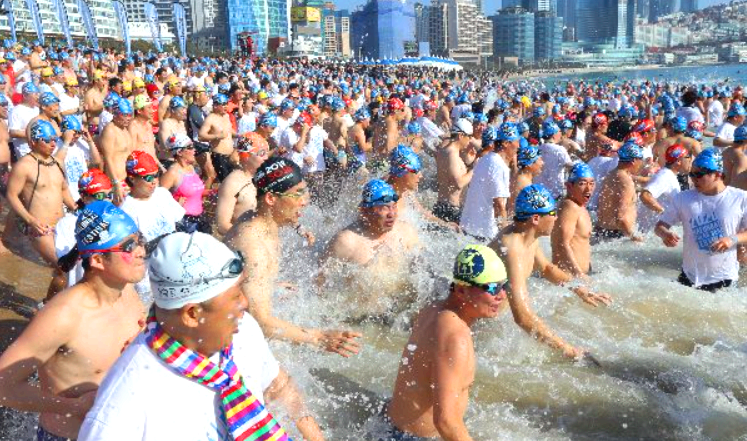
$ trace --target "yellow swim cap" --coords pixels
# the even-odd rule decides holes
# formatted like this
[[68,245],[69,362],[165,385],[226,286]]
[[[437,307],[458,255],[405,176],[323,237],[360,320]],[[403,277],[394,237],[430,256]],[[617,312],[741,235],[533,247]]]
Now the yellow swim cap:
[[135,78],[133,81],[133,87],[137,88],[141,88],[145,87],[145,85],[144,81],[140,78]]
[[128,81],[126,81],[122,83],[123,85],[123,89],[126,91],[131,92],[133,87],[132,84],[132,82]]
[[133,105],[135,109],[142,109],[151,104],[151,100],[149,98],[146,94],[140,94],[136,96],[135,96],[133,101]]
[[48,67],[44,68],[43,68],[41,72],[42,77],[49,77],[54,76],[54,74],[52,68]]
[[532,105],[532,103],[528,96],[522,96],[521,101],[523,105],[527,108],[530,108]]
[[502,282],[507,279],[507,273],[504,265],[502,261],[492,249],[483,245],[467,245],[456,257],[453,273],[454,282],[458,283],[461,282],[465,284],[485,284],[489,283]]

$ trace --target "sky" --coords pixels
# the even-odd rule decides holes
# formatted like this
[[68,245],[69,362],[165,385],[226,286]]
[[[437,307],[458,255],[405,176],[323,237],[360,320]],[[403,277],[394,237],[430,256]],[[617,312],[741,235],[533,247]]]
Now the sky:
[[[336,3],[337,9],[347,9],[351,11],[358,5],[365,3],[368,0],[332,0]],[[484,9],[487,15],[492,15],[496,10],[500,8],[502,0],[483,0]],[[722,3],[728,3],[730,0],[699,0],[699,6],[702,8]],[[429,0],[419,0],[425,3],[429,3]],[[414,0],[406,0],[409,1],[416,1]]]

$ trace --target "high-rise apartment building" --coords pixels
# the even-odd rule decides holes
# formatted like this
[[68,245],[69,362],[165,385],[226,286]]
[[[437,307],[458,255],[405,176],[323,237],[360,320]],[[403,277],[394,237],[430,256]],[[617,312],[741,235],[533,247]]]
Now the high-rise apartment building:
[[577,5],[576,14],[576,37],[579,42],[589,44],[612,44],[617,48],[631,47],[634,42],[636,0],[576,0]]
[[431,5],[424,5],[421,3],[415,3],[416,23],[416,38],[418,42],[428,42],[431,55],[446,56],[448,51],[448,6],[445,2]]
[[699,9],[699,5],[698,0],[681,0],[680,11],[683,12],[688,13],[697,11]]
[[366,57],[376,59],[396,59],[404,57],[406,53],[418,47],[415,36],[415,12],[413,2],[402,2],[398,0],[369,0],[367,3],[351,14],[350,19],[352,48],[355,56],[359,58]]
[[500,58],[505,57],[517,57],[520,64],[530,64],[535,62],[535,18],[534,13],[526,9],[519,7],[509,7],[498,11],[496,15],[490,17],[493,24],[493,51],[494,57]]
[[558,11],[558,6],[559,0],[504,0],[503,4],[503,8],[514,7],[521,7],[528,10],[533,12],[546,11]]
[[560,58],[562,51],[563,19],[550,11],[541,11],[535,13],[534,21],[535,37],[534,35],[535,47],[535,60],[538,62],[554,60]]

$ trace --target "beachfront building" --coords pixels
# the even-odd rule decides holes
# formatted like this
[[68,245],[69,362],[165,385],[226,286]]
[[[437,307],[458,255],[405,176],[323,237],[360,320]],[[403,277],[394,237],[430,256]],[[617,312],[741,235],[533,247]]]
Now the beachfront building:
[[535,60],[538,62],[554,61],[560,58],[562,54],[563,18],[556,16],[554,12],[548,11],[535,12],[534,21],[535,34],[534,38],[535,46]]
[[[422,48],[422,43],[427,43],[428,51],[428,55],[446,56],[448,51],[448,5],[444,3],[428,5],[420,3],[415,3],[416,21],[416,38],[419,44]],[[419,55],[427,55],[422,53]]]
[[403,58],[406,54],[411,55],[417,55],[417,43],[415,35],[415,14],[413,2],[402,2],[398,0],[369,0],[366,4],[351,13],[350,21],[351,36],[353,55],[359,59],[364,58],[378,60]]
[[493,25],[493,49],[495,58],[499,59],[515,57],[521,65],[533,64],[535,60],[535,42],[534,21],[535,17],[534,13],[526,9],[519,7],[510,7],[499,10],[497,14],[491,17]]
[[[102,39],[112,39],[121,40],[122,36],[111,0],[89,0],[88,3],[92,18],[98,37]],[[37,0],[40,20],[45,38],[64,39],[62,28],[59,20],[59,16],[53,0]],[[24,0],[11,0],[15,18],[16,30],[20,37],[24,35],[30,38],[36,38],[36,31],[29,10],[28,3]],[[61,0],[67,13],[71,36],[78,38],[83,38],[87,35],[76,0]],[[8,15],[3,14],[0,18],[0,32],[9,33]]]

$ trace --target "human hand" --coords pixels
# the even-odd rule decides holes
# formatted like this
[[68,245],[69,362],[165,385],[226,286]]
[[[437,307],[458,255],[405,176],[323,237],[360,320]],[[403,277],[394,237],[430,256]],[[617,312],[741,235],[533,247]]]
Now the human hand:
[[599,306],[600,303],[604,304],[605,306],[610,304],[612,301],[611,297],[607,294],[603,293],[595,293],[591,291],[587,288],[582,286],[583,287],[578,287],[573,290],[576,295],[581,298],[583,302],[595,307]]
[[680,239],[678,235],[676,233],[669,231],[666,232],[662,234],[662,240],[665,246],[669,247],[673,247],[677,246]]
[[310,156],[306,156],[305,158],[304,156],[303,162],[307,165],[313,165],[315,162],[314,158]]
[[113,203],[117,206],[121,206],[121,205],[124,201],[126,197],[126,193],[124,189],[121,184],[118,185],[114,187],[114,192]]
[[735,240],[731,237],[722,237],[715,241],[711,246],[711,251],[719,253],[727,251],[736,245]]
[[32,218],[28,224],[34,231],[38,236],[46,236],[50,230],[50,226],[42,222],[35,218]]
[[308,246],[313,246],[315,242],[315,237],[313,233],[309,230],[305,229],[300,226],[298,227],[297,228],[297,233],[304,239],[305,239],[308,244]]
[[358,354],[361,345],[354,339],[361,337],[363,334],[351,331],[341,331],[331,330],[329,331],[322,331],[320,336],[318,339],[318,345],[325,350],[329,352],[336,353],[346,358],[352,355]]

